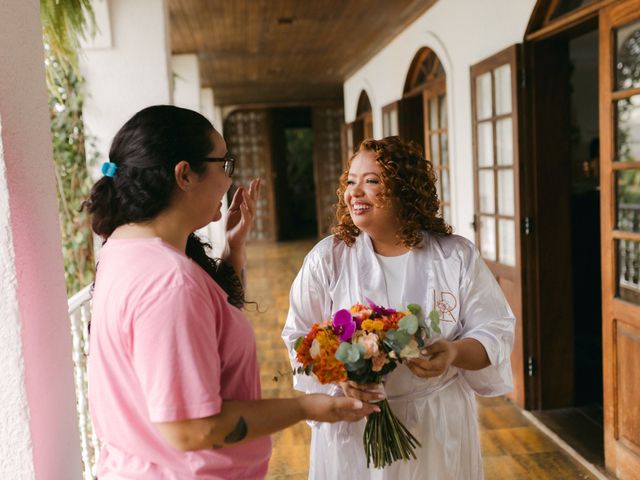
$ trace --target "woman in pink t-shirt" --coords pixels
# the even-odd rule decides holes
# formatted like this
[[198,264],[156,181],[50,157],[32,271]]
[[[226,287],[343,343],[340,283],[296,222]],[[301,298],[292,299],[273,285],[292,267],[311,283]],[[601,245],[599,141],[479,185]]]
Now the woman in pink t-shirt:
[[241,309],[245,303],[241,276],[245,261],[245,242],[252,223],[261,183],[255,179],[247,190],[240,187],[232,200],[227,221],[228,253],[224,260],[210,258],[194,231],[221,218],[221,200],[229,188],[236,159],[228,154],[224,139],[201,114],[173,106],[153,106],[136,113],[115,135],[108,159],[86,205],[92,217],[92,229],[105,240],[96,274],[91,330],[89,368],[89,396],[92,419],[103,446],[98,464],[99,479],[252,479],[266,476],[271,449],[269,435],[304,419],[328,422],[359,420],[378,408],[357,400],[316,394],[287,399],[261,400],[254,334]]

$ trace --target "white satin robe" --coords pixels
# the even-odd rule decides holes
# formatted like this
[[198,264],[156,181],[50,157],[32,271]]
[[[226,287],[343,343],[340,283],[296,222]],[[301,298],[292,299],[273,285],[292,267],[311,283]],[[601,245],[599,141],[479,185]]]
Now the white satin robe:
[[[356,479],[394,479],[475,480],[483,477],[476,409],[475,393],[485,396],[501,395],[513,389],[510,357],[514,335],[515,319],[494,277],[471,242],[457,235],[444,236],[425,233],[422,247],[411,250],[402,287],[402,305],[389,305],[384,274],[373,249],[370,237],[361,232],[352,248],[331,236],[320,241],[307,256],[291,288],[289,313],[282,334],[293,365],[297,365],[293,344],[297,338],[306,334],[314,322],[329,318],[338,310],[369,298],[380,305],[401,309],[412,303],[420,304],[426,312],[437,307],[441,317],[442,336],[449,340],[473,338],[481,342],[488,354],[491,365],[481,370],[471,371],[451,367],[439,377],[424,380],[413,374],[402,364],[386,378],[385,388],[392,410],[423,445],[417,452],[418,461],[399,461],[384,469],[367,469],[362,442],[365,421],[354,423],[341,422],[333,424],[313,422],[309,479],[317,480]],[[311,376],[294,375],[294,388],[307,393],[318,392],[343,395],[338,385],[321,385]]]

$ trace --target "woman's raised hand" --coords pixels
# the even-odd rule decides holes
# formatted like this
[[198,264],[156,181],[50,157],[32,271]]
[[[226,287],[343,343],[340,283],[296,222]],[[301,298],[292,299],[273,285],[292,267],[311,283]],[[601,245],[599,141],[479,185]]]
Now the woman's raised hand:
[[226,232],[227,242],[231,251],[243,249],[251,229],[255,216],[257,201],[259,197],[261,188],[261,181],[258,177],[257,179],[252,180],[248,189],[242,186],[237,189],[228,210],[228,214],[226,226]]

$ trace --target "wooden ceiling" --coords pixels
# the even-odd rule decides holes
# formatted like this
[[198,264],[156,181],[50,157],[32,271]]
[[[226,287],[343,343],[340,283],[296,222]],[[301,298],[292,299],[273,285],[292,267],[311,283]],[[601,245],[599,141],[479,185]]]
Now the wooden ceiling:
[[202,87],[213,87],[217,105],[301,102],[342,99],[342,86],[345,79],[359,68],[401,31],[434,4],[436,0],[169,0],[171,41],[173,54],[196,53],[199,59]]

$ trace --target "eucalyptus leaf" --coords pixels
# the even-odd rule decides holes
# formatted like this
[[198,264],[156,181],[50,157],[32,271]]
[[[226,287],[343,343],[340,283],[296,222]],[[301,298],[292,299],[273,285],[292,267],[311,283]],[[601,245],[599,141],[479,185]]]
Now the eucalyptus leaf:
[[440,316],[438,311],[434,309],[429,314],[430,323],[430,327],[432,331],[439,334],[441,333],[440,324]]
[[393,330],[393,329],[386,332],[385,342],[398,354],[410,340],[413,336],[403,330]]
[[335,358],[345,364],[345,366],[355,364],[364,357],[365,350],[363,346],[358,344],[352,344],[348,342],[342,342],[338,348],[335,354]]
[[363,375],[364,374],[369,370],[365,367],[367,367],[367,363],[364,359],[360,359],[359,361],[353,362],[345,363],[345,369],[349,372],[357,372],[362,371]]
[[418,328],[418,318],[414,315],[408,315],[400,319],[398,323],[399,330],[405,331],[411,335],[415,334]]

